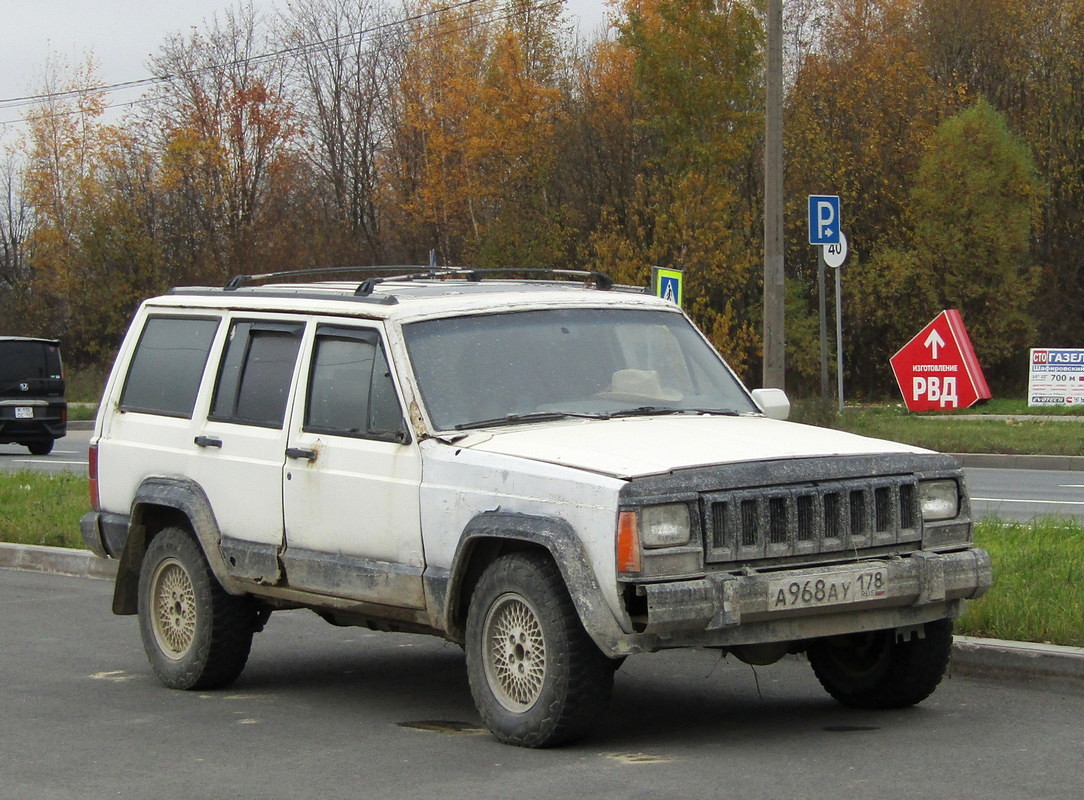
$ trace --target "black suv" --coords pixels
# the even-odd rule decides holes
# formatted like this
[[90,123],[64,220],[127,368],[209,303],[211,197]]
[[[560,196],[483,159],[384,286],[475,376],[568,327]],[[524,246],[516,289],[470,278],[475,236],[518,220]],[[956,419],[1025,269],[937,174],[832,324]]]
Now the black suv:
[[5,336],[0,338],[0,443],[26,445],[33,455],[45,455],[51,452],[55,440],[66,435],[67,411],[59,341],[47,339]]

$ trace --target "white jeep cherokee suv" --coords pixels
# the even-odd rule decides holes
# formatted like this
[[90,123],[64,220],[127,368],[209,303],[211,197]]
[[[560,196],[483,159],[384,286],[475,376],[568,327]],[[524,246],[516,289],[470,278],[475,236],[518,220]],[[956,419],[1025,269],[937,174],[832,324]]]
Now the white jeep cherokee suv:
[[989,556],[972,545],[969,505],[961,471],[952,458],[916,448],[783,421],[789,405],[778,390],[749,392],[679,308],[647,294],[616,289],[604,275],[576,273],[583,280],[506,280],[476,271],[430,270],[418,274],[353,281],[266,284],[242,276],[219,288],[183,288],[141,304],[106,386],[91,445],[92,512],[83,519],[83,536],[95,553],[120,560],[112,610],[139,616],[144,645],[155,674],[170,688],[222,687],[239,677],[255,634],[273,609],[307,607],[333,623],[432,634],[464,644],[472,693],[484,723],[502,741],[524,746],[550,746],[583,736],[603,710],[623,656],[678,647],[714,647],[757,665],[804,651],[825,689],[846,705],[881,708],[914,705],[935,689],[947,667],[953,618],[992,584]]

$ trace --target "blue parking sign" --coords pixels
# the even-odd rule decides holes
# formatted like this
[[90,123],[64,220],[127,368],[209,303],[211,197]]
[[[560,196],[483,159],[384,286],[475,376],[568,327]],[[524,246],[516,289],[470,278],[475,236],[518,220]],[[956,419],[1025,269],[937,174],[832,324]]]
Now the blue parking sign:
[[840,201],[838,196],[832,195],[809,195],[808,199],[809,245],[838,245],[840,241]]

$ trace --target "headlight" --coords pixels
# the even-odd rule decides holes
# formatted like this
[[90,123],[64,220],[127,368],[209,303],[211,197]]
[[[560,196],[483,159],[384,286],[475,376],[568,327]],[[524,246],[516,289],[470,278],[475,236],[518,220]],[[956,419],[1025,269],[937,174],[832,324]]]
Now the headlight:
[[664,505],[647,506],[642,509],[639,528],[642,543],[645,548],[654,548],[676,546],[688,543],[691,533],[689,510],[687,504],[668,504]]
[[924,521],[939,521],[953,519],[959,515],[959,494],[957,481],[949,479],[940,480],[922,481],[919,485],[919,492],[922,516]]

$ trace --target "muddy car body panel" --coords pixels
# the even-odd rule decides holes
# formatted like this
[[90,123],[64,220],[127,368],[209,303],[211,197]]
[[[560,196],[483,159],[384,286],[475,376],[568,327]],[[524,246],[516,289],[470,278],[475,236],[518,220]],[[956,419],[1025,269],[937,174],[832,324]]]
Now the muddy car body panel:
[[[106,387],[92,442],[93,511],[83,519],[84,536],[93,551],[122,560],[113,601],[116,613],[138,613],[148,658],[163,683],[183,689],[227,684],[242,670],[252,635],[275,608],[308,607],[333,623],[434,634],[464,644],[473,693],[484,721],[502,741],[536,747],[583,736],[601,709],[620,660],[626,655],[682,646],[718,647],[758,664],[805,650],[826,688],[846,703],[895,706],[920,701],[941,680],[953,619],[966,599],[980,596],[992,582],[989,557],[971,543],[970,511],[962,473],[952,459],[921,449],[768,418],[786,410],[785,397],[750,393],[678,307],[641,293],[615,290],[593,273],[582,283],[488,279],[477,273],[429,271],[392,280],[188,288],[146,301],[136,315]],[[192,607],[169,600],[176,585],[191,586]]]

